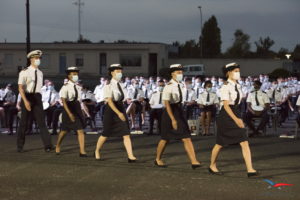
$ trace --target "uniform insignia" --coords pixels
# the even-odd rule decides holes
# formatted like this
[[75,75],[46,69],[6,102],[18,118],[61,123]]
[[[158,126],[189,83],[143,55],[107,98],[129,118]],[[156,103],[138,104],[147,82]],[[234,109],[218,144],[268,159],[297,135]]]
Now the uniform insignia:
[[224,81],[223,84],[226,85],[228,84],[228,81]]

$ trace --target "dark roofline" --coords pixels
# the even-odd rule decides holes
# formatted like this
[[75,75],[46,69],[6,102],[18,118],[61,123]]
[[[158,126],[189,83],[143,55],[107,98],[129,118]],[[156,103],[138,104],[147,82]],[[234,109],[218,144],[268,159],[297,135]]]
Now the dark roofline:
[[[83,45],[103,45],[107,44],[111,45],[113,44],[120,45],[137,44],[137,45],[139,44],[143,45],[148,44],[153,44],[166,45],[170,45],[170,44],[155,42],[136,42],[120,43],[116,43],[112,42],[108,43],[99,43],[101,42],[95,43],[85,43],[69,42],[32,42],[29,44],[66,44]],[[0,42],[0,46],[2,44],[26,44],[26,42]]]

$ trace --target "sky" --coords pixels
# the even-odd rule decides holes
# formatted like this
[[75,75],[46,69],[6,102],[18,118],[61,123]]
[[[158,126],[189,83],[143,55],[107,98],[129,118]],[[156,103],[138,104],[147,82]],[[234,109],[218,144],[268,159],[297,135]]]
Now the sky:
[[[300,0],[80,0],[84,2],[82,9],[82,35],[86,38],[94,42],[98,42],[103,39],[106,42],[112,42],[116,40],[124,40],[144,42],[158,42],[170,44],[175,41],[185,42],[187,40],[193,39],[198,40],[200,33],[200,13],[198,6],[202,6],[203,19],[203,23],[214,14],[217,18],[218,24],[221,30],[222,48],[223,53],[232,43],[234,37],[233,35],[236,29],[241,29],[250,36],[252,50],[256,50],[254,42],[260,38],[269,36],[275,43],[271,50],[278,51],[281,47],[293,50],[296,44],[300,44]],[[49,42],[67,40],[72,40],[74,41],[78,39],[78,7],[73,4],[76,0],[30,0],[31,42]],[[5,42],[26,42],[26,19],[25,0],[0,0],[0,43]]]

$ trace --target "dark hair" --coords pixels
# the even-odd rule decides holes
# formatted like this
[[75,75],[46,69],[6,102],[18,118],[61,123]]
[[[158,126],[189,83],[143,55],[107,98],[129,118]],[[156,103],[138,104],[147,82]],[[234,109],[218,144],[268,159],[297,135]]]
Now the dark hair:
[[164,83],[163,79],[161,79],[157,82],[160,83]]
[[192,82],[192,79],[188,77],[185,79],[185,82]]
[[206,80],[208,81],[205,81],[204,86],[205,89],[207,85],[210,84],[212,85],[212,82],[210,80]]
[[257,85],[257,86],[261,87],[262,83],[259,81],[257,80],[253,82],[253,85]]

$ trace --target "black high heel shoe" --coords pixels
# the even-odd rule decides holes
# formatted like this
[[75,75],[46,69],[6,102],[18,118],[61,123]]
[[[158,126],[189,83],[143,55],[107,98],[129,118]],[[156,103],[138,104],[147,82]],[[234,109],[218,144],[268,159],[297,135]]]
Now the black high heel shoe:
[[164,165],[159,165],[156,160],[154,162],[155,166],[163,168],[167,168],[167,165],[162,164]]
[[81,154],[80,152],[79,157],[88,157],[87,154]]
[[137,161],[137,159],[132,159],[128,158],[128,163],[136,163]]
[[208,170],[210,174],[215,175],[223,175],[223,173],[221,172],[217,172],[213,171],[209,166]]
[[194,171],[195,169],[201,167],[201,164],[192,164],[191,166]]
[[255,177],[253,176],[258,176],[260,174],[257,172],[249,172],[251,173],[248,172],[247,174],[248,178]]

